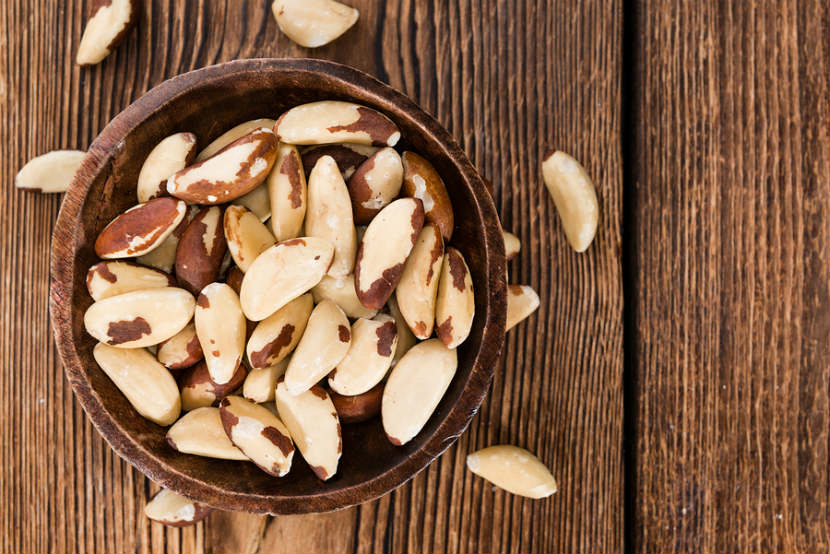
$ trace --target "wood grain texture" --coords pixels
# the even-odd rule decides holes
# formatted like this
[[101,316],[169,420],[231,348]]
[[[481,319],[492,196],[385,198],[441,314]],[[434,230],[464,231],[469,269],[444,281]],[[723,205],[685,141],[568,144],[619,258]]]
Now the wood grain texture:
[[819,1],[710,2],[638,2],[636,39],[634,176],[633,271],[637,408],[635,541],[638,552],[824,552],[830,547],[828,456],[830,332],[830,237],[828,233],[830,189],[828,2]]
[[[90,2],[38,2],[0,2],[0,171],[5,185],[0,193],[3,287],[0,291],[1,332],[0,429],[10,439],[0,443],[0,551],[139,551],[144,552],[257,551],[617,551],[622,549],[621,379],[622,357],[620,246],[621,163],[620,154],[620,2],[472,1],[352,1],[362,11],[358,26],[329,46],[311,51],[297,47],[278,31],[266,1],[146,0],[140,23],[118,50],[98,67],[82,70],[72,63]],[[10,186],[15,172],[31,156],[60,147],[85,148],[111,117],[162,80],[189,69],[235,58],[308,55],[347,63],[375,75],[411,96],[450,130],[484,174],[493,181],[504,224],[523,239],[523,254],[510,266],[511,282],[534,285],[543,297],[538,314],[511,331],[491,394],[470,428],[448,452],[408,484],[378,501],[333,514],[284,518],[217,513],[191,529],[168,530],[146,521],[141,510],[154,486],[111,452],[87,421],[64,380],[51,339],[47,313],[49,237],[60,199],[18,192]],[[539,156],[550,146],[565,149],[583,161],[598,185],[603,217],[598,239],[586,256],[570,252],[539,176]],[[560,482],[560,493],[545,501],[524,500],[496,490],[464,469],[466,453],[496,442],[514,443],[531,449],[552,468]]]

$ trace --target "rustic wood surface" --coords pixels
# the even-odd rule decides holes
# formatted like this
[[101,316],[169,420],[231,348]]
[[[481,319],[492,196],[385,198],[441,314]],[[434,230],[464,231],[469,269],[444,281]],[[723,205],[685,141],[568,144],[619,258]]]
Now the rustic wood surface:
[[830,338],[830,212],[830,117],[828,11],[827,1],[675,2],[638,2],[633,39],[633,90],[638,91],[629,122],[637,139],[625,158],[631,165],[626,184],[626,268],[635,268],[626,303],[634,308],[625,324],[632,326],[633,392],[625,401],[633,405],[636,448],[632,467],[630,538],[641,552],[826,552],[830,546],[828,449]]
[[[826,551],[830,542],[828,494],[830,278],[830,180],[828,8],[822,0],[744,3],[644,2],[612,2],[349,0],[362,11],[358,27],[330,46],[308,52],[281,36],[265,0],[147,0],[141,22],[118,51],[98,67],[82,71],[72,64],[89,2],[0,2],[0,235],[2,272],[0,350],[0,551],[272,552],[479,551]],[[510,333],[491,394],[459,442],[409,484],[377,501],[329,515],[277,517],[218,512],[193,528],[171,530],[147,522],[140,511],[155,486],[112,453],[87,421],[65,381],[52,341],[47,312],[49,240],[61,198],[19,192],[12,187],[13,175],[28,158],[55,148],[85,148],[110,118],[151,87],[180,72],[234,58],[309,55],[347,63],[369,72],[411,96],[455,134],[484,175],[493,181],[504,224],[523,239],[523,254],[510,265],[510,282],[532,284],[542,295],[539,313]],[[585,256],[571,254],[538,174],[539,157],[547,146],[561,147],[583,160],[599,187],[602,215],[599,238]],[[464,469],[465,453],[499,441],[530,447],[551,467],[560,481],[560,493],[545,501],[524,500],[494,489]],[[625,338],[625,451],[623,456],[623,342]]]
[[[278,31],[267,1],[147,1],[137,30],[99,67],[82,70],[72,64],[89,2],[5,2],[0,5],[2,128],[2,208],[3,336],[0,353],[5,370],[0,378],[2,425],[0,493],[1,551],[40,551],[480,551],[618,550],[622,548],[622,297],[620,251],[621,162],[619,133],[621,9],[617,2],[574,3],[549,9],[546,1],[503,4],[475,2],[355,1],[362,14],[358,26],[332,45],[311,52],[295,46]],[[351,64],[374,75],[411,96],[451,131],[483,173],[494,182],[505,225],[522,237],[524,254],[511,268],[512,281],[531,284],[543,294],[538,316],[511,332],[490,398],[456,445],[409,484],[376,502],[333,514],[277,518],[221,513],[187,530],[169,530],[147,521],[140,512],[153,485],[112,453],[84,417],[64,379],[52,342],[47,313],[48,244],[60,199],[15,191],[11,185],[15,172],[30,156],[59,147],[85,148],[111,117],[154,85],[180,72],[234,58],[311,55]],[[589,255],[575,256],[568,248],[539,177],[539,157],[552,144],[585,159],[600,186],[604,219],[598,240]],[[562,488],[552,499],[534,502],[498,492],[464,469],[466,453],[495,442],[515,443],[533,449],[556,473]]]

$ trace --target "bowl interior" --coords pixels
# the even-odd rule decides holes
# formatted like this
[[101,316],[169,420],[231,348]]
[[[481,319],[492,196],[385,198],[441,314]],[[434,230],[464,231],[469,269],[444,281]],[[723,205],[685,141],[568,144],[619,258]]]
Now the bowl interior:
[[[59,346],[67,374],[90,417],[116,451],[157,482],[200,500],[225,508],[276,513],[292,513],[336,509],[381,495],[411,477],[457,438],[479,406],[491,379],[493,365],[502,345],[504,322],[504,256],[494,207],[482,183],[457,145],[438,124],[403,96],[362,73],[340,65],[310,60],[248,60],[224,64],[182,75],[157,87],[118,116],[98,137],[64,204],[53,247],[53,316]],[[379,417],[363,424],[343,425],[343,453],[336,477],[321,483],[297,453],[289,477],[276,480],[248,463],[215,460],[177,453],[165,443],[165,429],[141,418],[93,360],[92,352],[95,342],[83,329],[83,313],[92,302],[85,288],[86,269],[97,261],[92,246],[97,235],[112,218],[136,203],[135,185],[143,160],[160,139],[178,131],[194,131],[201,147],[232,126],[252,118],[275,117],[294,105],[322,99],[352,100],[379,109],[397,123],[403,134],[398,150],[414,149],[433,163],[446,182],[454,208],[456,227],[451,244],[463,253],[471,269],[476,295],[476,316],[470,337],[459,349],[459,367],[452,384],[423,431],[404,447],[395,447],[385,438]]]

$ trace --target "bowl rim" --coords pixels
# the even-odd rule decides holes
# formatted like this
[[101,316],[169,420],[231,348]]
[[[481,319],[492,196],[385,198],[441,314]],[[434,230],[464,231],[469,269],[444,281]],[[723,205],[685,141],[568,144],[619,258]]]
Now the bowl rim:
[[[464,152],[446,129],[404,94],[358,69],[331,61],[303,58],[254,58],[221,63],[177,75],[159,84],[132,103],[109,122],[91,144],[83,162],[64,198],[53,233],[50,257],[50,317],[60,360],[76,397],[97,430],[116,453],[156,483],[216,508],[260,513],[285,514],[333,511],[375,499],[397,488],[415,476],[444,451],[465,431],[487,393],[504,343],[506,308],[505,252],[496,207],[481,178]],[[400,462],[368,480],[334,490],[293,497],[276,497],[272,495],[230,491],[169,466],[132,436],[110,413],[86,376],[73,339],[72,318],[73,261],[79,247],[75,238],[76,225],[92,183],[111,163],[123,139],[144,121],[178,96],[226,79],[231,75],[259,71],[285,71],[321,74],[362,90],[380,104],[392,104],[421,127],[456,168],[473,192],[471,202],[476,204],[484,222],[484,259],[488,299],[480,347],[473,355],[473,365],[459,399],[423,444]]]

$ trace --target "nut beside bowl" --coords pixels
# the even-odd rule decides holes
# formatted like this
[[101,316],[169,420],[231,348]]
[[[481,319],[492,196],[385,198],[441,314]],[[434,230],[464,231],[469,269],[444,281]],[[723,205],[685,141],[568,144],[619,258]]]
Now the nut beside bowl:
[[[187,497],[217,508],[266,513],[296,513],[329,511],[371,500],[406,482],[443,451],[466,429],[488,389],[504,336],[506,305],[504,245],[496,210],[483,182],[451,136],[432,118],[401,94],[355,69],[329,62],[299,59],[233,61],[181,75],[160,84],[117,116],[98,136],[66,196],[53,237],[51,268],[51,316],[57,345],[68,378],[89,417],[115,451],[156,482]],[[468,340],[458,348],[459,370],[430,420],[416,438],[399,448],[386,441],[379,417],[343,427],[343,457],[336,477],[322,483],[305,463],[296,459],[291,478],[275,479],[246,462],[213,460],[175,452],[164,439],[167,429],[141,418],[93,359],[94,339],[84,332],[83,314],[92,302],[84,285],[88,269],[96,260],[93,244],[100,231],[118,214],[136,203],[135,185],[143,161],[160,139],[182,130],[195,132],[201,148],[237,123],[260,117],[275,117],[294,105],[325,99],[347,100],[375,108],[393,120],[402,131],[401,148],[417,150],[435,166],[446,183],[455,213],[453,245],[461,251],[469,266],[476,294],[475,317]]]

